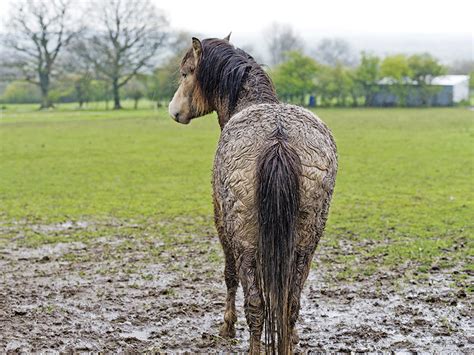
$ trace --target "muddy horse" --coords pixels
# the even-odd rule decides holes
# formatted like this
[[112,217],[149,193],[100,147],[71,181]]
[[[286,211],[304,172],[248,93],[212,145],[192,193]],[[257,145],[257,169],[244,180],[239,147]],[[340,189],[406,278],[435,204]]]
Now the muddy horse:
[[235,337],[235,298],[239,280],[243,287],[245,314],[250,332],[250,353],[259,354],[263,332],[266,352],[288,354],[298,339],[295,327],[300,307],[300,297],[317,244],[322,236],[335,183],[337,168],[336,147],[330,131],[322,121],[307,109],[279,102],[270,78],[258,63],[246,52],[233,46],[228,37],[221,39],[192,40],[192,46],[183,57],[180,67],[180,84],[169,106],[170,115],[179,123],[187,124],[194,118],[216,111],[221,131],[213,169],[213,194],[215,223],[225,256],[225,281],[227,288],[224,322],[220,330],[220,336]]

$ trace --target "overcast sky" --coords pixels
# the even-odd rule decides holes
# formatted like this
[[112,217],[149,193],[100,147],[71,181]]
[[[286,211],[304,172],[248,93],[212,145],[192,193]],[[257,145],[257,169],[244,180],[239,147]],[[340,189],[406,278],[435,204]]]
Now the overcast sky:
[[[335,37],[352,38],[352,44],[360,49],[379,41],[378,47],[383,46],[385,38],[387,48],[410,46],[415,50],[426,41],[427,47],[418,49],[442,53],[456,57],[453,49],[465,58],[473,54],[474,10],[474,0],[296,0],[235,0],[231,1],[193,0],[152,0],[158,8],[164,10],[173,29],[186,30],[194,34],[216,37],[222,37],[232,30],[232,41],[238,45],[252,44],[257,47],[263,42],[262,30],[274,22],[289,23],[306,41],[326,37]],[[0,0],[0,19],[7,20],[9,5],[16,0]],[[408,34],[418,34],[418,40],[410,44]],[[358,34],[371,36],[370,43],[365,44],[363,37],[356,38]],[[83,3],[90,0],[71,0]],[[463,34],[462,38],[453,35]]]
[[[289,23],[300,31],[317,31],[343,34],[352,32],[383,33],[473,33],[474,0],[309,0],[266,0],[262,1],[254,0],[215,1],[211,0],[153,0],[157,7],[165,11],[171,22],[172,27],[209,34],[221,35],[231,30],[236,34],[259,32],[270,23],[275,21]],[[0,0],[0,17],[4,19],[8,14],[9,4],[16,0]],[[80,2],[85,0],[74,0]]]
[[231,30],[236,34],[260,31],[273,21],[289,23],[300,31],[318,31],[342,34],[351,32],[382,33],[472,33],[474,25],[474,0],[468,0],[306,0],[263,1],[253,0],[216,1],[206,0],[178,1],[165,1],[155,0],[156,5],[166,11],[174,27],[219,35]]

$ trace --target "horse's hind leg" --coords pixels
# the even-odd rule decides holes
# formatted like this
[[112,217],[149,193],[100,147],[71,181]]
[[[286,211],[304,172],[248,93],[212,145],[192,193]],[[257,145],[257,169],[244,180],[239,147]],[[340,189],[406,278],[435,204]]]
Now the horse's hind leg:
[[246,317],[250,332],[250,354],[260,354],[260,341],[262,333],[264,320],[264,313],[262,296],[257,282],[256,267],[256,254],[254,249],[245,251],[240,259],[239,270],[240,279],[243,287],[245,300],[244,305]]
[[290,328],[292,331],[292,340],[293,344],[297,344],[299,342],[299,338],[298,333],[295,326],[299,315],[300,307],[300,303],[301,293],[305,282],[309,273],[310,266],[312,257],[312,252],[297,252],[296,256],[295,265],[295,273],[293,281],[291,304],[290,324]]
[[222,243],[223,247],[225,256],[225,270],[224,272],[227,291],[226,303],[224,317],[224,322],[220,329],[220,336],[225,337],[235,337],[235,323],[237,320],[235,305],[235,301],[236,293],[238,286],[238,279],[236,270],[235,259],[232,251],[229,245],[225,245],[224,242]]

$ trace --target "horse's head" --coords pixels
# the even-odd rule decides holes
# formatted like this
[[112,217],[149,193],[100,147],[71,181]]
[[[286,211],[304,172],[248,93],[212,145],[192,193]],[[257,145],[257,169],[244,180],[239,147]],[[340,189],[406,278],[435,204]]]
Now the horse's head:
[[[203,93],[199,84],[197,74],[202,57],[203,47],[199,39],[192,37],[192,47],[187,51],[182,60],[180,67],[180,84],[169,105],[169,112],[173,119],[182,124],[188,124],[194,118],[202,116],[213,111],[214,109],[208,99]],[[230,33],[224,40],[229,41]]]

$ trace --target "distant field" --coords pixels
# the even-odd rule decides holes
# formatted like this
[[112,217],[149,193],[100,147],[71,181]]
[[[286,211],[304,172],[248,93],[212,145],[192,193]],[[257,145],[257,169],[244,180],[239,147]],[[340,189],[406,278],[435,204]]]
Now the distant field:
[[[7,243],[14,237],[28,246],[49,242],[81,240],[117,233],[117,228],[107,221],[143,226],[119,232],[139,235],[153,226],[159,226],[158,237],[167,238],[167,233],[177,231],[183,236],[202,233],[213,233],[210,179],[213,157],[219,134],[215,116],[198,119],[188,126],[178,125],[169,118],[165,109],[151,110],[148,102],[141,110],[108,111],[100,110],[73,111],[74,105],[64,105],[53,111],[41,112],[33,110],[33,106],[9,105],[0,115],[0,222],[4,227],[0,242]],[[474,202],[473,176],[474,158],[474,113],[464,108],[439,109],[321,109],[315,111],[332,129],[337,142],[340,160],[340,169],[325,240],[328,245],[349,241],[371,241],[371,247],[362,247],[354,254],[338,256],[345,265],[338,277],[349,280],[361,272],[369,275],[380,267],[396,268],[405,263],[411,264],[420,278],[432,267],[450,267],[457,265],[473,270],[468,258],[472,253]],[[38,233],[33,226],[71,222],[97,223],[98,227],[91,231]]]

